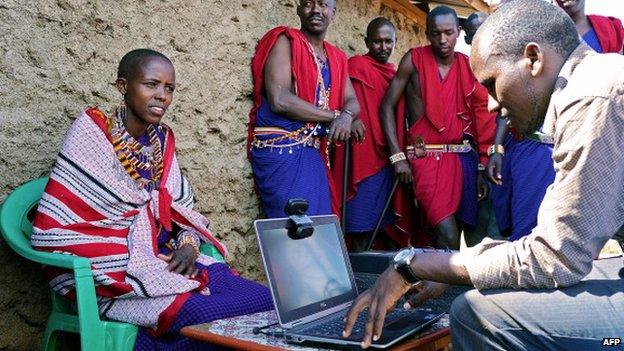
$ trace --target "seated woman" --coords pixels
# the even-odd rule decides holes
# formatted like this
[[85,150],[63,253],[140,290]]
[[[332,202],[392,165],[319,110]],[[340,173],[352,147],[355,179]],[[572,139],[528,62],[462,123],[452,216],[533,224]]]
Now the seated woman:
[[[135,346],[137,350],[201,349],[210,347],[183,337],[178,332],[182,327],[228,317],[267,310],[272,307],[270,293],[266,287],[233,274],[228,266],[198,252],[201,241],[212,243],[223,255],[227,254],[226,248],[214,238],[209,229],[209,221],[193,209],[193,194],[187,180],[182,176],[176,159],[173,131],[160,122],[172,101],[175,84],[175,72],[171,61],[161,53],[147,49],[138,49],[125,54],[119,65],[116,85],[124,100],[111,117],[94,108],[88,109],[78,117],[69,130],[38,207],[31,242],[36,249],[82,256],[91,260],[101,317],[141,325]],[[49,269],[45,272],[54,290],[69,298],[75,297],[72,273],[63,270]]]

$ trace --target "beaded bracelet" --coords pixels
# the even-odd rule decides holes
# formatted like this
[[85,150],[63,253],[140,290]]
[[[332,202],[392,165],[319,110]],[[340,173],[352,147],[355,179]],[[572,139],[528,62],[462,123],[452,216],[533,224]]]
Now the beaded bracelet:
[[490,156],[496,153],[502,155],[500,156],[504,156],[505,152],[505,149],[503,145],[499,144],[494,144],[489,146],[487,151],[487,155]]
[[407,158],[405,154],[406,153],[400,152],[395,154],[394,154],[389,157],[391,164],[394,164],[403,160],[406,160]]
[[349,115],[352,119],[356,117],[355,116],[354,112],[350,111],[352,110],[346,109],[344,109],[341,111]]
[[190,245],[193,249],[195,253],[195,259],[197,259],[200,255],[200,251],[198,246],[194,239],[189,235],[183,235],[179,240],[178,245],[178,249],[187,244]]

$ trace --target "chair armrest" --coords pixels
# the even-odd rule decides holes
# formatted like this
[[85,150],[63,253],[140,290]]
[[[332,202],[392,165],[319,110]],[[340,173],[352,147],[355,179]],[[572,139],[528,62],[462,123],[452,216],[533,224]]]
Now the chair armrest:
[[36,250],[32,248],[26,238],[19,238],[18,240],[14,237],[9,240],[5,240],[14,251],[26,259],[46,265],[69,269],[80,268],[88,268],[90,271],[90,262],[87,258],[64,254],[41,251]]

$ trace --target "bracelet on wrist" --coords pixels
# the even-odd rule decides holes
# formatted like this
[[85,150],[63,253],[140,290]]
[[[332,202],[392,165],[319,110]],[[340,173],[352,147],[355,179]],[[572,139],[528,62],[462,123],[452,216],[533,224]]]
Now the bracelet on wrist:
[[494,144],[489,146],[487,151],[487,155],[490,156],[494,154],[499,154],[503,157],[505,153],[505,149],[503,145],[499,144]]
[[477,168],[479,172],[480,171],[485,171],[486,169],[486,168],[483,164],[479,163]]
[[181,237],[178,241],[178,248],[180,248],[185,245],[190,245],[193,249],[195,253],[195,259],[197,259],[200,255],[200,251],[198,246],[194,239],[190,236],[186,235]]
[[348,114],[353,120],[355,117],[355,113],[350,110],[345,108],[345,109],[342,110],[342,112]]
[[400,152],[394,154],[389,157],[391,164],[396,164],[396,163],[407,159],[407,158],[404,152]]

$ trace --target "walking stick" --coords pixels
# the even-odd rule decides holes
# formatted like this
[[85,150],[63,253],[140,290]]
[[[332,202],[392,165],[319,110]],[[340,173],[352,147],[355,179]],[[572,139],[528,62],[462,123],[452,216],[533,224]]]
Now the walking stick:
[[344,234],[346,234],[346,210],[348,187],[349,176],[350,154],[350,148],[351,150],[350,140],[348,139],[345,143],[344,159],[343,170],[344,168],[343,177],[342,201],[341,226]]
[[366,247],[365,251],[366,251],[370,250],[372,246],[378,232],[380,228],[386,213],[390,205],[393,195],[395,192],[399,182],[399,180],[397,177],[394,181],[391,191],[386,202],[379,218],[377,222],[374,230],[372,235],[367,244]]

